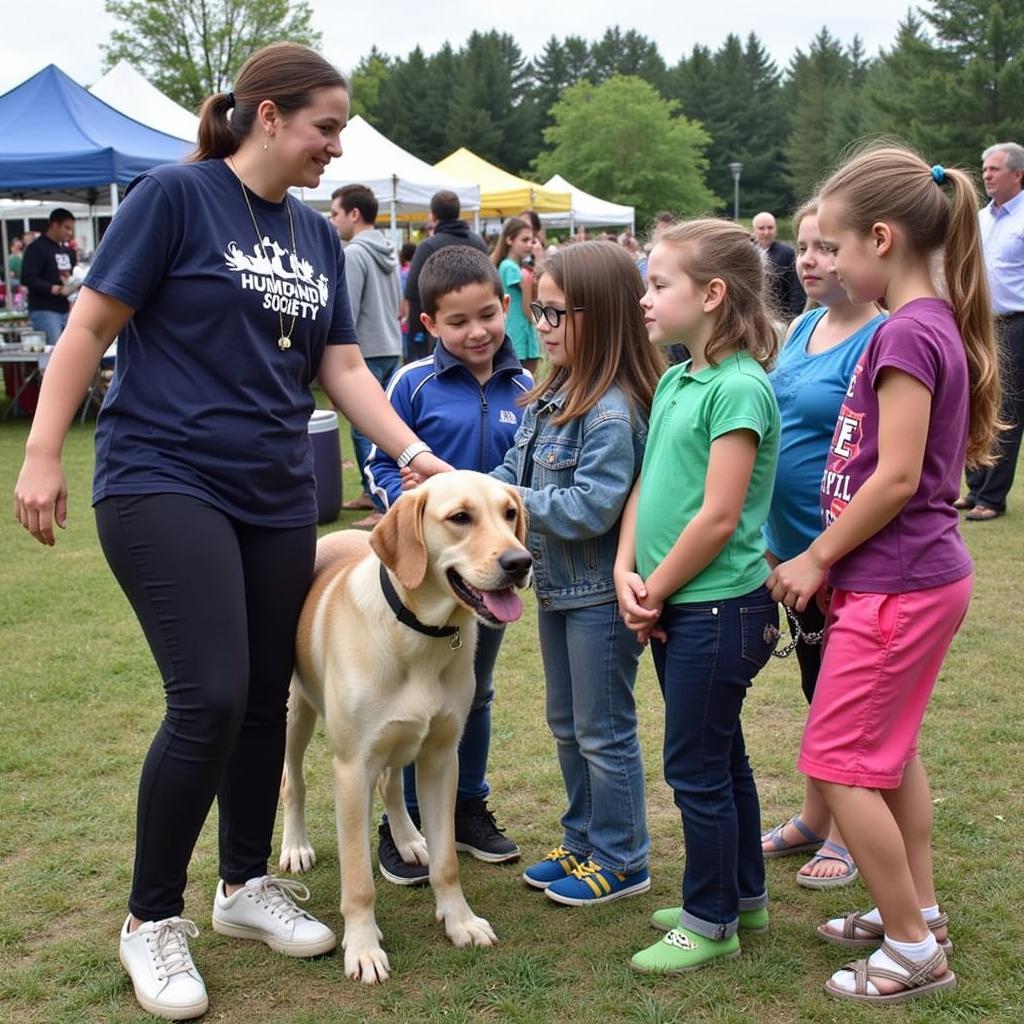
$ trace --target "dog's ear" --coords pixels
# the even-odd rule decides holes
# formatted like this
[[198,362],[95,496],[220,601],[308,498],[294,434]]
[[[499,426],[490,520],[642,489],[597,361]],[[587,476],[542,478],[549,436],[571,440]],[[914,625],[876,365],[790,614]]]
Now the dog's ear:
[[510,485],[504,485],[516,504],[518,513],[516,524],[516,538],[525,548],[527,544],[527,532],[528,514],[525,505],[519,492],[516,488]]
[[369,536],[372,549],[386,567],[393,571],[406,589],[413,590],[421,585],[426,573],[428,554],[423,532],[423,516],[427,498],[427,491],[421,487],[404,494],[391,507]]

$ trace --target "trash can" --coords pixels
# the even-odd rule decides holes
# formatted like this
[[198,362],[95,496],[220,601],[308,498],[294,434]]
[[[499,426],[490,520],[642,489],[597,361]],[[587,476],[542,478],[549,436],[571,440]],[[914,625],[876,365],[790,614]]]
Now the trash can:
[[332,410],[315,410],[307,426],[313,451],[318,509],[318,520],[320,524],[333,522],[339,517],[342,497],[341,461],[338,416]]

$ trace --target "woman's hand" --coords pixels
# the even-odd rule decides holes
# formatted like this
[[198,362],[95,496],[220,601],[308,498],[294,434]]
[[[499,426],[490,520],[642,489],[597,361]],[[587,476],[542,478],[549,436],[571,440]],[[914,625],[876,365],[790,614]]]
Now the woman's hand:
[[26,530],[41,543],[51,546],[55,545],[54,522],[64,530],[66,526],[67,502],[67,484],[60,458],[55,456],[26,455],[14,492],[14,515]]
[[815,598],[825,582],[827,568],[815,555],[812,548],[798,556],[778,565],[771,573],[766,584],[770,591],[773,599],[799,612],[803,611],[811,599]]
[[454,467],[439,458],[431,452],[420,452],[407,466],[400,469],[401,489],[405,491],[413,489],[422,483],[427,478],[435,473],[453,471]]

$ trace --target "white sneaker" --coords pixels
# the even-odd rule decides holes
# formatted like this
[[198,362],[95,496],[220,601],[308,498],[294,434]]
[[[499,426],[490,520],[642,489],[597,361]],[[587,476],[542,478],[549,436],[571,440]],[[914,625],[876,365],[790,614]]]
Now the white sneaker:
[[329,952],[336,947],[336,937],[331,929],[297,906],[294,900],[309,900],[309,891],[303,884],[293,880],[266,875],[248,881],[230,897],[225,894],[224,881],[219,881],[215,898],[212,920],[214,931],[232,937],[263,941],[273,950],[293,957],[311,957]]
[[184,1020],[200,1016],[208,1010],[208,1000],[205,985],[192,960],[188,945],[188,937],[196,937],[199,933],[194,922],[177,916],[154,922],[144,922],[135,932],[128,931],[132,918],[129,914],[121,931],[119,953],[120,959],[131,979],[137,1001],[148,1012],[170,1020]]

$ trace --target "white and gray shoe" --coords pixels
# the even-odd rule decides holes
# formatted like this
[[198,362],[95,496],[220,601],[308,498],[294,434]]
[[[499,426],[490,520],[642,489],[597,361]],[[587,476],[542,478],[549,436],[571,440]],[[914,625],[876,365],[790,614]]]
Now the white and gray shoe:
[[154,1015],[171,1020],[186,1020],[200,1016],[208,1010],[208,999],[205,985],[192,960],[187,940],[200,934],[193,921],[176,916],[158,921],[142,923],[133,933],[129,929],[132,918],[129,914],[121,931],[119,953],[121,962],[131,978],[136,998],[141,1007]]
[[306,886],[294,880],[266,875],[248,881],[230,897],[226,895],[223,880],[218,882],[212,917],[213,929],[220,934],[237,938],[262,941],[275,951],[294,957],[312,957],[330,952],[336,945],[336,937],[332,930],[297,905],[295,901],[307,901],[310,895]]

